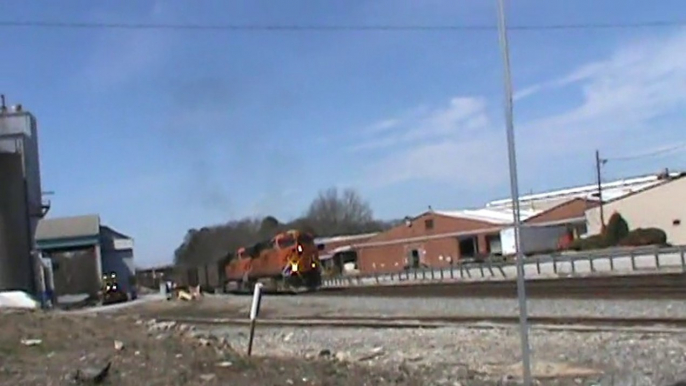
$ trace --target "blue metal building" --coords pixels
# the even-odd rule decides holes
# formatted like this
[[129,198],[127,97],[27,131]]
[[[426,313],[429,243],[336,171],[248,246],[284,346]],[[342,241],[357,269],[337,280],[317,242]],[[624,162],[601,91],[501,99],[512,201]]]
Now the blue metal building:
[[115,273],[122,289],[131,295],[133,288],[132,281],[135,276],[133,239],[107,226],[102,225],[98,215],[79,216],[47,219],[40,220],[36,232],[36,243],[43,256],[50,258],[56,266],[54,270],[55,291],[57,296],[86,294],[93,295],[101,288],[103,274]]

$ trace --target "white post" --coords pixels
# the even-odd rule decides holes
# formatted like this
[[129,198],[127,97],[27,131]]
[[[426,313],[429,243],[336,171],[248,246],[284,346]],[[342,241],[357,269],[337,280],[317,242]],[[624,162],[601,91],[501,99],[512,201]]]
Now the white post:
[[249,357],[252,352],[253,341],[256,323],[260,308],[262,295],[262,291],[263,283],[256,283],[254,290],[251,308],[250,313],[250,331],[249,336],[248,351],[247,353]]

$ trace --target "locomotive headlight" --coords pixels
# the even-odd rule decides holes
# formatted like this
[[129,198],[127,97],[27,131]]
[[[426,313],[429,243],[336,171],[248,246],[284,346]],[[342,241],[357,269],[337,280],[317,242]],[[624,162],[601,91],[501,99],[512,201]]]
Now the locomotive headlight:
[[298,244],[297,247],[297,251],[298,253],[302,253],[303,252],[303,248],[302,245]]
[[291,266],[291,270],[294,272],[298,272],[298,264],[296,263],[292,263]]

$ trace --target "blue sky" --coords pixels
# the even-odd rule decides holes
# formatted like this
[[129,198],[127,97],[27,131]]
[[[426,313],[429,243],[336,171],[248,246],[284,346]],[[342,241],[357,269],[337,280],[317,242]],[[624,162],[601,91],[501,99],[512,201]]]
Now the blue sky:
[[[52,216],[100,213],[104,222],[135,237],[139,265],[166,263],[188,229],[248,215],[272,214],[285,221],[301,214],[318,190],[331,186],[356,187],[371,203],[379,218],[396,218],[424,211],[429,204],[438,209],[456,209],[476,206],[509,195],[503,110],[502,67],[496,31],[456,32],[226,32],[4,28],[0,88],[10,103],[20,102],[39,119],[43,190],[54,190]],[[538,191],[594,181],[594,151],[597,147],[608,157],[638,154],[683,142],[686,111],[686,28],[611,30],[513,31],[510,38],[515,93],[515,124],[521,192]],[[3,10],[1,20],[219,24],[492,24],[496,23],[495,0],[267,1],[142,1],[45,0],[14,2]],[[510,25],[598,23],[670,20],[686,11],[683,0],[640,1],[624,0],[519,0],[507,8]],[[665,156],[607,163],[606,179],[685,166],[686,156],[681,151]]]

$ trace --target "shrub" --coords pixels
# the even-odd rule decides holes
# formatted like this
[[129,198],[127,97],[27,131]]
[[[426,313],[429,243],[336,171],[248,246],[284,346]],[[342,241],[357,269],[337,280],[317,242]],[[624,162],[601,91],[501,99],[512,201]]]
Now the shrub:
[[609,246],[604,236],[602,235],[594,235],[583,239],[577,239],[571,242],[569,246],[569,249],[580,251],[599,249],[605,248]]
[[618,212],[614,212],[609,219],[606,227],[605,227],[603,236],[607,245],[610,246],[614,246],[619,244],[621,240],[625,239],[629,234],[629,226],[625,220]]
[[626,246],[641,246],[654,245],[667,246],[667,235],[662,229],[656,228],[638,228],[633,230],[624,238],[620,241],[619,245]]

